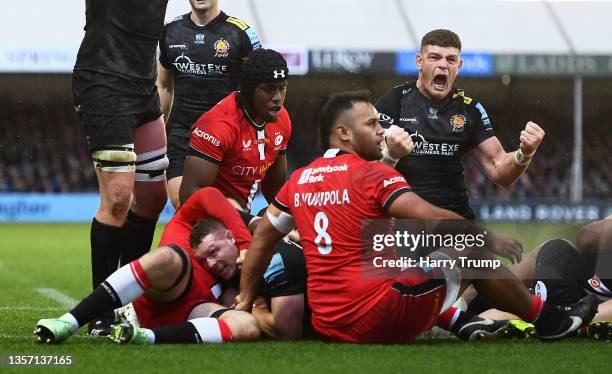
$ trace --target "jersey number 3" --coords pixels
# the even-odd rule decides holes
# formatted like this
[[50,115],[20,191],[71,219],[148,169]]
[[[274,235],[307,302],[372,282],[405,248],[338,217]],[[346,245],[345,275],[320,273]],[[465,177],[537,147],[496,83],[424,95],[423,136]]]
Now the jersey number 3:
[[315,215],[314,225],[314,229],[317,234],[314,240],[314,242],[317,246],[318,251],[322,254],[325,255],[329,254],[332,250],[332,239],[327,230],[329,223],[328,218],[324,212],[320,211]]

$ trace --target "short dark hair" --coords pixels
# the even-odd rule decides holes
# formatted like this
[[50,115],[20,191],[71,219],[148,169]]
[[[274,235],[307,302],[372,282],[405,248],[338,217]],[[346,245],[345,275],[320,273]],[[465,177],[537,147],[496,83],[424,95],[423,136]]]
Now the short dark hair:
[[207,217],[196,222],[191,231],[189,238],[189,243],[192,249],[195,249],[201,242],[202,238],[220,229],[226,229],[223,223],[216,219],[212,217]]
[[431,31],[424,35],[421,41],[421,45],[420,48],[422,53],[425,47],[429,45],[437,46],[442,47],[454,47],[461,51],[461,41],[458,35],[452,31],[444,29],[437,29]]
[[344,91],[331,94],[322,109],[319,117],[320,131],[320,142],[323,151],[329,148],[329,139],[334,125],[342,113],[352,108],[355,103],[362,102],[372,103],[372,96],[369,90],[358,90],[354,91]]

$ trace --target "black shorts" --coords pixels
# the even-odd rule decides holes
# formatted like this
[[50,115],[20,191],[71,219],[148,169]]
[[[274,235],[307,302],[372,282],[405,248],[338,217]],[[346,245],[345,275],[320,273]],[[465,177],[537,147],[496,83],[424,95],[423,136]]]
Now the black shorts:
[[581,285],[582,276],[580,266],[580,255],[577,249],[568,241],[561,239],[553,239],[543,244],[537,256],[534,277],[534,293],[541,297],[545,302],[555,305],[569,305],[575,303],[587,294]]
[[184,162],[188,152],[190,141],[190,133],[189,129],[181,128],[176,128],[173,125],[167,132],[167,138],[168,144],[167,153],[169,160],[169,166],[166,173],[168,181],[169,180],[183,175]]
[[132,80],[112,75],[93,71],[79,70],[73,72],[72,85],[74,103],[86,136],[87,143],[90,150],[94,150],[104,146],[134,143],[136,127],[154,120],[161,116],[160,103],[156,86],[153,82]]
[[306,290],[306,271],[305,260],[303,250],[299,245],[289,241],[282,240],[277,244],[273,255],[269,265],[263,276],[263,281],[259,290],[258,294],[266,298],[270,298],[301,294],[305,294]]

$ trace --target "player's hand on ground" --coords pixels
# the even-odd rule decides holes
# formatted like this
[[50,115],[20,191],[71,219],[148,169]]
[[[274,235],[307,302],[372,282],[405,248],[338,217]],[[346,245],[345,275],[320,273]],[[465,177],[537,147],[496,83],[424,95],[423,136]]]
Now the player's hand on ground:
[[238,269],[241,270],[241,269],[246,257],[247,249],[243,249],[242,251],[241,249],[238,257],[236,260],[236,264]]
[[543,129],[535,123],[531,121],[529,121],[521,132],[519,137],[520,143],[520,149],[524,155],[531,155],[536,151],[544,137],[545,133]]
[[523,248],[521,242],[508,235],[504,234],[490,234],[489,238],[488,247],[491,252],[497,255],[507,259],[512,263],[517,263],[521,261],[522,257]]
[[385,131],[385,138],[386,146],[390,154],[393,158],[398,159],[403,157],[411,153],[414,147],[412,140],[408,132],[401,128],[393,124],[390,128]]

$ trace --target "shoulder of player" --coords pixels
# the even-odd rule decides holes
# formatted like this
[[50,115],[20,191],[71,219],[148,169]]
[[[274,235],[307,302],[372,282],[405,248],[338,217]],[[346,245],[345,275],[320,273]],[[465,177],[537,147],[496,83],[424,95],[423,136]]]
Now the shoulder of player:
[[238,18],[224,14],[225,22],[225,24],[229,25],[234,29],[238,30],[241,32],[246,33],[246,30],[250,28],[250,26],[245,22]]
[[183,14],[175,17],[167,21],[166,21],[164,25],[167,30],[170,29],[177,27],[179,25],[188,17],[190,13],[186,13],[188,14]]
[[388,98],[386,99],[392,98],[398,100],[399,100],[401,96],[403,91],[407,89],[410,85],[410,84],[406,82],[401,84],[400,84],[393,87],[384,93],[381,97],[382,98]]
[[475,108],[478,103],[479,103],[478,100],[473,97],[467,95],[463,89],[458,88],[454,88],[451,92],[451,98],[454,102],[463,103],[465,106]]

